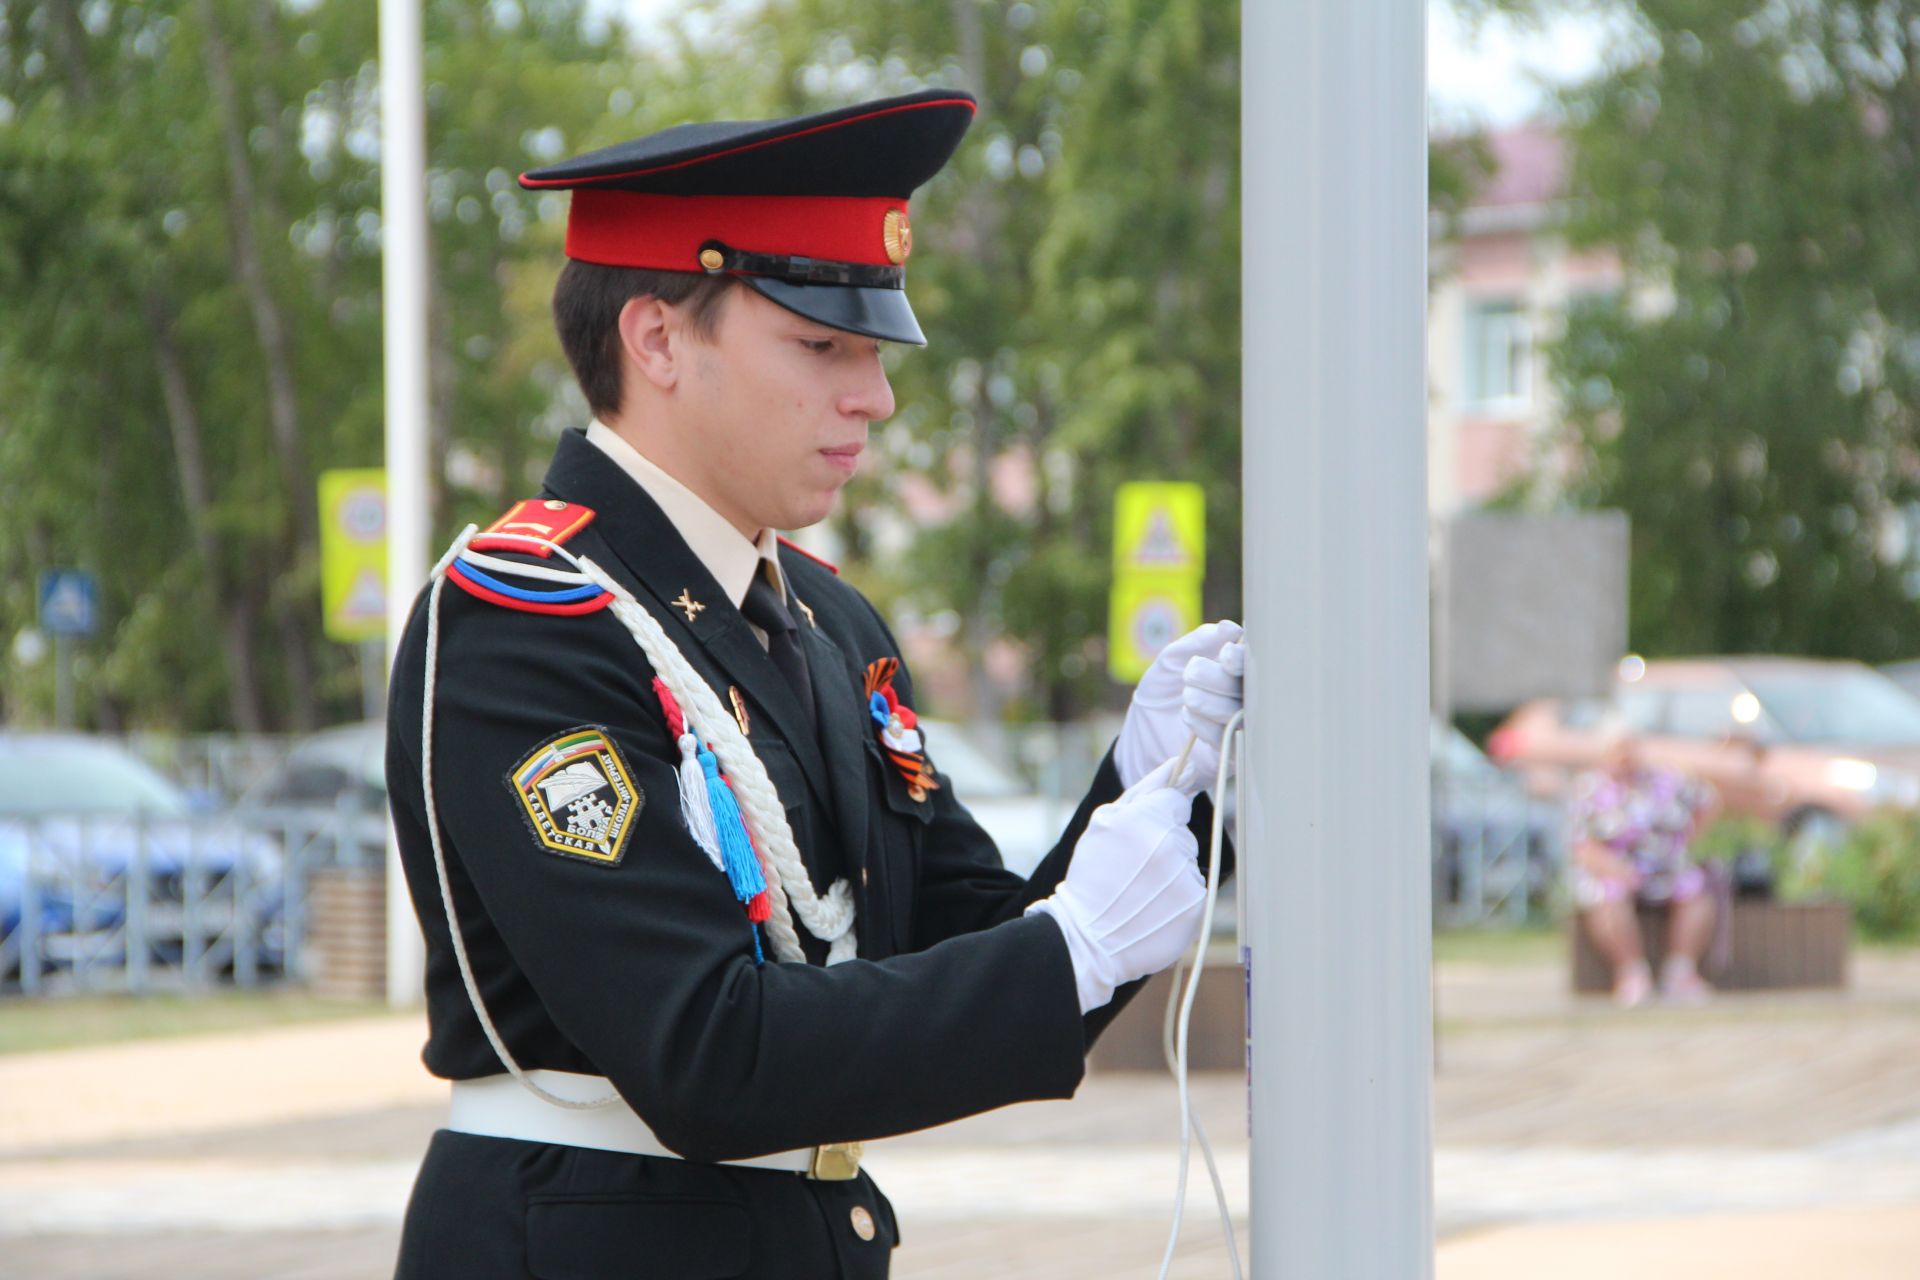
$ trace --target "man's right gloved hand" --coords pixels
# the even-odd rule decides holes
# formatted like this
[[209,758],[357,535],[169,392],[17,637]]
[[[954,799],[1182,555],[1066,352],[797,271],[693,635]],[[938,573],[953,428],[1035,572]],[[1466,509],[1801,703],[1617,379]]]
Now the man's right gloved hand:
[[1067,873],[1052,896],[1027,908],[1054,916],[1065,937],[1072,960],[1082,1013],[1108,1003],[1117,987],[1167,968],[1195,941],[1202,921],[1206,888],[1197,864],[1197,840],[1187,828],[1191,807],[1190,795],[1170,784],[1171,760],[1144,776],[1115,801],[1096,809],[1076,846]]

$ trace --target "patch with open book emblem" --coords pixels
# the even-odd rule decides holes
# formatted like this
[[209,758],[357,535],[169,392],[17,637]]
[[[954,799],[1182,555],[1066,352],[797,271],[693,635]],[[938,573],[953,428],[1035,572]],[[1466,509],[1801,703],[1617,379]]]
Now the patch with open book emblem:
[[552,853],[607,866],[617,865],[624,855],[627,838],[644,804],[644,795],[616,750],[606,729],[587,726],[573,729],[537,748],[507,777],[540,847]]

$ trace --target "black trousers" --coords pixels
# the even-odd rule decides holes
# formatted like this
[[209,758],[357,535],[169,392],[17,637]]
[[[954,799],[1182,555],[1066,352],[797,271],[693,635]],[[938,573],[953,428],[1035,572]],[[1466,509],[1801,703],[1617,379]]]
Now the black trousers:
[[[434,1134],[413,1190],[403,1229],[395,1280],[823,1280],[885,1280],[898,1233],[892,1207],[866,1173],[845,1182],[812,1181],[794,1173],[710,1165],[443,1131]],[[871,1222],[873,1240],[861,1239],[855,1221]]]

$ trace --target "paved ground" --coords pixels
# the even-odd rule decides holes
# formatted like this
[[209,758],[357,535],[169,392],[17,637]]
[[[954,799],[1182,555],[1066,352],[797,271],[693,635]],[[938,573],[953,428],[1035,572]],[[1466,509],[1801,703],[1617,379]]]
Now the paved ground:
[[[1452,967],[1440,975],[1435,1178],[1440,1280],[1593,1276],[1911,1278],[1920,1232],[1920,959],[1866,956],[1847,996],[1732,997],[1705,1011],[1613,1011],[1602,1003],[1571,1003],[1556,970]],[[209,1280],[341,1280],[385,1274],[414,1163],[438,1117],[440,1089],[417,1068],[418,1021],[399,1017],[0,1059],[0,1275],[75,1280],[191,1275]],[[1155,1274],[1174,1191],[1175,1101],[1164,1078],[1113,1074],[1090,1079],[1075,1102],[1023,1106],[877,1146],[869,1163],[900,1209],[905,1237],[894,1271],[905,1280],[991,1275],[1066,1279]],[[1196,1081],[1196,1107],[1219,1145],[1230,1204],[1245,1215],[1244,1083],[1216,1074]],[[1176,1275],[1215,1278],[1229,1273],[1219,1222],[1196,1156]]]

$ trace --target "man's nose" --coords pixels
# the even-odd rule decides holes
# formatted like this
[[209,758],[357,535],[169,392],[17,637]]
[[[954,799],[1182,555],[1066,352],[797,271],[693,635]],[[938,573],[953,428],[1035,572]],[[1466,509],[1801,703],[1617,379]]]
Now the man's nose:
[[875,352],[869,361],[865,362],[855,384],[841,397],[840,410],[846,416],[860,417],[871,423],[887,420],[895,410],[894,396],[879,354]]

